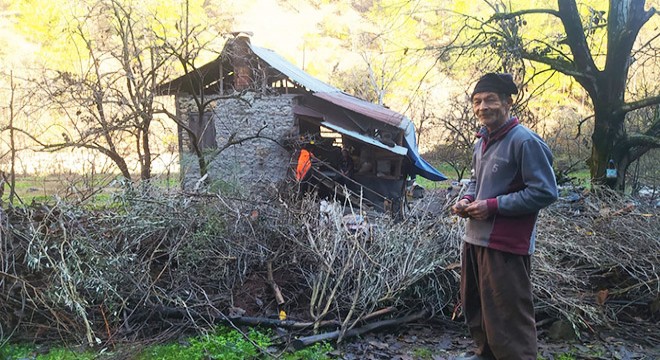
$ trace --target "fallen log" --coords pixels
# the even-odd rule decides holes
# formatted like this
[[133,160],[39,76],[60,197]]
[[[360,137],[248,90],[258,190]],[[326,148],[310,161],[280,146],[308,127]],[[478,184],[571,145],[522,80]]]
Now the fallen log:
[[[283,320],[259,317],[248,317],[244,316],[233,318],[226,318],[222,315],[215,318],[232,322],[232,323],[241,325],[262,326],[271,326],[292,329],[302,329],[311,328],[316,324],[313,322],[305,322],[290,320]],[[318,325],[320,327],[341,326],[340,322],[335,320],[330,320],[328,321],[320,321]]]
[[[275,318],[242,316],[229,316],[223,313],[215,314],[204,314],[194,310],[181,308],[162,306],[156,306],[152,308],[144,309],[131,317],[131,322],[135,322],[139,321],[144,322],[153,319],[183,319],[188,318],[201,319],[210,323],[226,323],[238,325],[259,326],[268,326],[277,327],[300,330],[314,327],[315,322],[290,320],[280,320]],[[341,322],[334,320],[318,321],[318,327],[339,327]]]
[[378,310],[366,315],[360,319],[360,322],[366,322],[371,319],[380,316],[388,314],[397,310],[396,309],[395,307],[389,307]]
[[427,317],[430,313],[425,309],[419,312],[399,318],[384,320],[377,322],[371,323],[359,328],[355,328],[347,331],[342,335],[343,330],[338,330],[330,332],[299,338],[293,341],[291,345],[296,351],[318,342],[337,339],[341,336],[342,339],[358,336],[370,331],[385,327],[396,325],[400,325]]

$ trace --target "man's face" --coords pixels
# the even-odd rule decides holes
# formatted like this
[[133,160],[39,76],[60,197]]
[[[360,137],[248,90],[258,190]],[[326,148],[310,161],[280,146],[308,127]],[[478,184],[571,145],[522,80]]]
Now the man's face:
[[512,101],[510,97],[507,97],[506,100],[502,100],[498,94],[493,92],[483,92],[474,94],[472,101],[473,109],[475,114],[482,124],[487,127],[489,131],[495,130],[505,123],[508,119],[508,116]]

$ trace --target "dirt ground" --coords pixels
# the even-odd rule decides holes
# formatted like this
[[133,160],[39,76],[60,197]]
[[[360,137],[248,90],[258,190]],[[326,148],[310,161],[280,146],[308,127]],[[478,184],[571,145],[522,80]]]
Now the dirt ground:
[[[374,360],[378,359],[405,360],[450,360],[471,350],[473,344],[462,322],[446,320],[432,323],[420,323],[408,325],[404,327],[367,334],[358,339],[349,339],[338,347],[333,353],[338,359],[351,360]],[[621,338],[621,331],[601,331],[597,334],[582,333],[579,339],[551,339],[552,332],[549,328],[539,330],[539,358],[548,360],[563,359],[638,359],[643,360],[660,359],[660,344],[654,343],[647,338],[641,340]],[[660,330],[658,324],[647,323],[623,332],[624,334],[633,331],[636,338],[645,332]]]

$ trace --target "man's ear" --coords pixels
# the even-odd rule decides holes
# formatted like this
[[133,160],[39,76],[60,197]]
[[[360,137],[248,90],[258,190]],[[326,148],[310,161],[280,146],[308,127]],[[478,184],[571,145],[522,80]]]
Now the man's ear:
[[506,104],[507,104],[509,108],[511,108],[513,104],[513,100],[512,96],[507,96],[506,99]]

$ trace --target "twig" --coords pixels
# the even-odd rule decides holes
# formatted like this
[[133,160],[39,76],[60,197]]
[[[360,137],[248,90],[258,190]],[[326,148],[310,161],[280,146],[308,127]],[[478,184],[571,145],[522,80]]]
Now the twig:
[[[342,338],[348,338],[358,336],[370,331],[389,326],[399,325],[418,320],[427,316],[430,313],[425,309],[417,313],[406,316],[401,318],[385,320],[369,324],[359,328],[355,328],[348,331],[344,334]],[[336,339],[341,335],[341,330],[299,338],[293,341],[291,345],[296,351],[318,342]]]
[[271,260],[267,262],[268,282],[273,290],[274,294],[277,304],[281,306],[285,303],[285,301],[282,295],[279,287],[275,281],[274,281],[272,264]]

